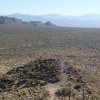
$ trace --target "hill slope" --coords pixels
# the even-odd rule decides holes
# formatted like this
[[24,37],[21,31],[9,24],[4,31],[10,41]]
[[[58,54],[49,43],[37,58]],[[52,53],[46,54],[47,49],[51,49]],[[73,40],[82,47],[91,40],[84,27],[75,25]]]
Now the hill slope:
[[[0,96],[2,96],[5,100],[6,100],[5,97],[8,97],[11,99],[15,100],[21,98],[21,100],[27,98],[27,100],[30,100],[29,97],[30,94],[28,95],[28,91],[24,91],[24,89],[29,90],[30,90],[32,94],[31,99],[41,100],[39,99],[46,100],[60,100],[63,98],[66,100],[69,96],[69,94],[72,99],[76,99],[76,100],[80,98],[82,99],[83,97],[83,87],[85,94],[84,95],[86,99],[91,99],[95,98],[95,94],[94,96],[95,90],[94,91],[93,87],[89,86],[90,83],[91,82],[85,79],[84,78],[87,73],[86,73],[80,69],[73,66],[66,65],[64,61],[61,59],[57,59],[51,58],[47,59],[39,58],[39,59],[19,67],[13,69],[9,71],[0,78]],[[86,77],[92,79],[92,76],[90,75]],[[3,97],[2,94],[2,92],[4,96],[6,92],[7,92],[6,96]],[[19,98],[18,95],[18,91],[20,94]],[[38,86],[38,90],[37,92],[37,88]],[[15,93],[17,93],[16,95],[15,97]],[[49,97],[48,98],[48,99],[45,98]],[[26,96],[27,94],[27,97],[24,96]],[[93,84],[92,82],[91,84]],[[84,84],[84,88],[83,86]],[[9,96],[10,94],[10,97]]]

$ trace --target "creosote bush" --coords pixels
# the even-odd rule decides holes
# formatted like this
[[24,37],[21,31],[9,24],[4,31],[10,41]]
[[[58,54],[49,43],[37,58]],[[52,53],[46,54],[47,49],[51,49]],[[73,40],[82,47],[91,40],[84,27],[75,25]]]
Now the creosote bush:
[[72,91],[68,88],[64,87],[64,88],[57,90],[55,94],[58,96],[66,97],[66,96],[70,95]]

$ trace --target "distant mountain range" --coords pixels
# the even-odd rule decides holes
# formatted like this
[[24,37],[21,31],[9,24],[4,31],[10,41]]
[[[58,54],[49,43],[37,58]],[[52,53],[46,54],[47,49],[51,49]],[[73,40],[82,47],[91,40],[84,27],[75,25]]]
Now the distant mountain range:
[[39,15],[35,15],[21,14],[17,13],[15,14],[5,15],[9,17],[14,17],[18,19],[20,19],[24,21],[29,21],[27,22],[32,21],[40,21],[44,23],[45,22],[49,21],[54,24],[59,26],[72,27],[91,27],[100,28],[100,15],[94,14],[89,14],[78,16],[66,16],[57,14],[53,14]]

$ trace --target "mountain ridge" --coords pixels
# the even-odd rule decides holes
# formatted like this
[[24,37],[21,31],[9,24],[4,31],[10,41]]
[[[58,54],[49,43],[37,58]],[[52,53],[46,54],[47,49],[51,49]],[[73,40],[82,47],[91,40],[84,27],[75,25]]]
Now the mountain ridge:
[[88,14],[76,16],[66,16],[68,15],[64,16],[66,15],[54,14],[48,14],[40,15],[36,15],[22,14],[16,13],[14,14],[4,15],[10,17],[14,17],[20,19],[24,21],[29,21],[27,22],[32,21],[40,21],[44,23],[49,21],[54,24],[59,26],[70,27],[91,27],[94,28],[92,27],[96,28],[100,28],[100,15],[96,14]]
[[18,24],[19,26],[19,24],[23,25],[28,24],[32,26],[32,25],[37,26],[56,26],[54,24],[49,21],[48,21],[44,23],[43,23],[40,21],[31,21],[27,22],[20,19],[14,17],[0,16],[0,25],[4,24],[2,25],[6,25],[10,24],[8,25],[14,24]]
[[78,16],[68,16],[57,14],[52,14],[38,15],[32,15],[24,14],[14,13],[16,14],[5,15],[9,17],[14,17],[20,19],[24,21],[29,21],[27,22],[32,21],[40,21],[44,23],[49,21],[54,24],[59,26],[68,27],[85,27],[96,28],[100,28],[100,15],[94,14],[86,14]]

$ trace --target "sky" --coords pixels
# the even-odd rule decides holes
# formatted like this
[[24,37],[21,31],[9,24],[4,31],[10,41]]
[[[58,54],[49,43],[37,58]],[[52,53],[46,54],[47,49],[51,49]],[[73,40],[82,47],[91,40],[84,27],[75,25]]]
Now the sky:
[[68,15],[72,15],[77,16],[75,15],[91,14],[99,14],[100,16],[100,0],[0,0],[0,15],[3,15],[16,13],[27,14],[36,15],[51,14],[55,14]]

